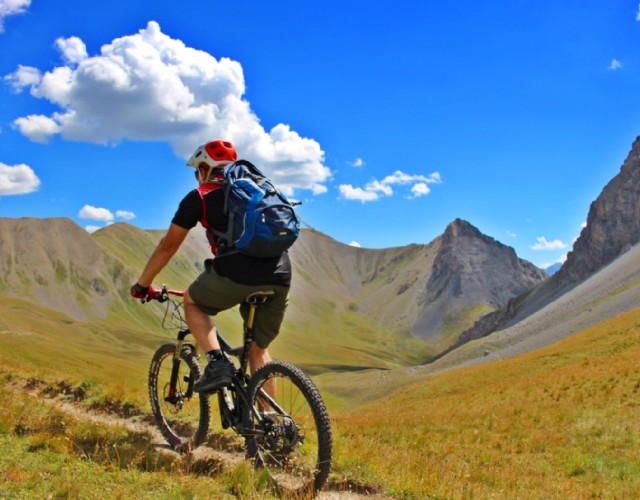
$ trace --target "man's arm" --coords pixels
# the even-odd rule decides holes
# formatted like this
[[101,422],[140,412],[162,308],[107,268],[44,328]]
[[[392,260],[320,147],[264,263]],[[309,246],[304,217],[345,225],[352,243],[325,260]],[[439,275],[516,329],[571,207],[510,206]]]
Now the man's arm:
[[137,283],[143,287],[149,287],[155,278],[168,263],[180,247],[190,230],[172,223],[169,228],[166,234],[160,241],[148,261]]

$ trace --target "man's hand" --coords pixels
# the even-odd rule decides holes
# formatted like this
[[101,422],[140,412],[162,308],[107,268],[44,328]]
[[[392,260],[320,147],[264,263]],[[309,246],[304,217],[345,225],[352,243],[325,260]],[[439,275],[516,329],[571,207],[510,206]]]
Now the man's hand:
[[132,286],[130,290],[131,296],[137,299],[146,299],[149,294],[150,287],[143,287],[137,283]]

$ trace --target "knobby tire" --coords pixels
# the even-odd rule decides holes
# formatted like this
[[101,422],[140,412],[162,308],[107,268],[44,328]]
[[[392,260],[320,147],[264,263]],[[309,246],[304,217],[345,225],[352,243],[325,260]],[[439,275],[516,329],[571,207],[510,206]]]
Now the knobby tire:
[[[326,482],[331,469],[332,449],[332,440],[329,416],[319,392],[309,377],[293,364],[285,361],[273,361],[263,366],[254,373],[249,382],[248,393],[251,406],[259,412],[266,413],[272,422],[268,424],[271,432],[268,436],[247,436],[246,441],[248,456],[254,459],[257,466],[267,468],[271,476],[287,490],[294,490],[298,495],[302,492],[314,494],[322,488]],[[264,400],[261,396],[264,384],[270,380],[275,380],[276,387],[274,401],[284,411],[284,415],[270,408],[265,408]],[[244,419],[253,426],[261,428],[255,416],[248,409]]]
[[179,451],[184,451],[195,448],[204,442],[207,437],[211,415],[210,397],[193,392],[192,398],[186,398],[185,394],[190,380],[192,385],[202,376],[202,370],[194,353],[193,345],[185,344],[180,354],[180,361],[176,392],[177,396],[171,402],[165,399],[168,394],[173,359],[176,349],[176,343],[169,343],[160,347],[153,356],[149,372],[148,384],[152,411],[159,429],[171,447]]

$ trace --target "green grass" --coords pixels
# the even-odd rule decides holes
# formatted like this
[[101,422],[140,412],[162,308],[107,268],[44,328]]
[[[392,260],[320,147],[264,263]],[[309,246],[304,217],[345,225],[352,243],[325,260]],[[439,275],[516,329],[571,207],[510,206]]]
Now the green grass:
[[121,427],[100,425],[70,417],[45,404],[34,404],[34,397],[16,392],[10,386],[16,379],[5,375],[2,382],[3,404],[0,408],[0,497],[17,498],[105,498],[270,498],[275,495],[264,473],[257,472],[247,463],[221,470],[214,467],[195,470],[193,465],[174,454],[166,454],[151,444],[150,437],[143,433],[132,433]]
[[[272,346],[273,357],[292,360],[314,376],[330,409],[335,440],[335,481],[353,485],[377,485],[390,495],[402,498],[524,497],[528,498],[603,497],[631,498],[640,496],[640,426],[637,414],[640,404],[640,309],[614,318],[553,346],[513,359],[425,378],[409,367],[430,355],[426,343],[399,332],[378,328],[353,304],[336,300],[318,300],[298,308],[300,317],[287,317],[281,333]],[[125,430],[73,421],[27,395],[15,394],[5,386],[8,398],[0,410],[0,497],[85,497],[96,491],[106,497],[177,498],[213,495],[251,498],[272,493],[249,465],[204,478],[160,456],[145,437]],[[159,327],[164,308],[159,304],[142,305],[130,299],[124,286],[105,318],[84,322],[20,299],[3,296],[0,305],[0,373],[25,380],[31,376],[54,382],[62,380],[86,388],[92,401],[123,407],[130,404],[148,413],[147,372],[152,353],[175,335]],[[233,344],[240,342],[240,317],[234,309],[216,319]],[[179,264],[160,279],[179,289],[190,279]],[[129,250],[132,261],[140,265],[154,246],[152,237]],[[73,279],[74,268],[56,270],[56,280]],[[116,264],[108,271],[113,279],[127,273]],[[470,316],[450,318],[454,330]],[[83,292],[81,299],[88,307],[88,295]]]
[[391,494],[403,497],[436,497],[455,498],[470,497],[583,498],[596,497],[637,498],[640,493],[640,421],[637,417],[640,404],[640,309],[636,309],[550,347],[513,359],[478,367],[452,371],[403,388],[388,397],[353,411],[345,410],[335,417],[336,453],[339,468],[365,482],[381,484]]

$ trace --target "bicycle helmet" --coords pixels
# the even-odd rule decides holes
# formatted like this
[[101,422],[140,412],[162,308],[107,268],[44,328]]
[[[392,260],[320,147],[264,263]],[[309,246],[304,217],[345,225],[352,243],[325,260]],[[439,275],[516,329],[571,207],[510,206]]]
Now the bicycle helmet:
[[236,150],[233,144],[228,141],[218,140],[214,140],[199,147],[187,161],[186,165],[197,169],[203,162],[213,169],[223,167],[237,160],[238,158]]

